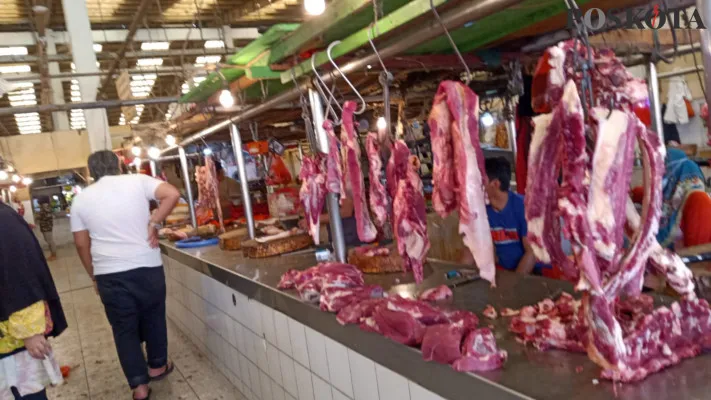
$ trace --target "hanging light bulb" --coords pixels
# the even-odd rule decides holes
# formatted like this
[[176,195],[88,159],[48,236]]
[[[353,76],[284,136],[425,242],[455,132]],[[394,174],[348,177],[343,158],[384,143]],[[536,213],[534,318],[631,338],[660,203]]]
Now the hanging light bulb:
[[18,175],[16,174],[12,176],[12,181],[15,183],[19,183],[21,181],[21,177]]
[[491,113],[487,112],[486,112],[481,115],[480,119],[484,127],[489,127],[493,125],[494,123],[494,118]]
[[33,183],[33,179],[29,178],[30,177],[26,177],[22,179],[22,184],[26,186],[28,186],[32,184]]
[[12,165],[8,165],[7,167],[7,171],[11,173],[15,171],[14,167]]
[[210,156],[213,153],[211,149],[212,148],[207,147],[203,150],[203,154],[206,156]]
[[135,159],[134,157],[133,163],[136,168],[140,168],[141,164],[142,164],[142,160],[138,157],[136,157]]
[[150,158],[155,160],[159,158],[161,154],[160,149],[154,146],[153,146],[149,148],[147,152]]
[[326,5],[325,4],[325,0],[305,0],[304,4],[305,10],[309,15],[321,15],[325,10]]
[[172,135],[167,135],[165,138],[166,144],[169,144],[167,145],[172,146],[176,144],[176,138]]
[[7,180],[9,177],[8,173],[6,171],[0,170],[0,180]]
[[17,191],[17,187],[13,185],[12,184],[9,188],[10,192],[15,193]]
[[235,100],[231,92],[227,89],[223,89],[220,94],[219,99],[220,104],[224,107],[227,108],[234,106]]
[[383,130],[386,129],[387,125],[385,118],[381,116],[377,120],[377,124],[376,122],[377,127],[379,130]]
[[137,157],[140,156],[142,151],[140,147],[136,146],[133,146],[131,149],[132,154]]

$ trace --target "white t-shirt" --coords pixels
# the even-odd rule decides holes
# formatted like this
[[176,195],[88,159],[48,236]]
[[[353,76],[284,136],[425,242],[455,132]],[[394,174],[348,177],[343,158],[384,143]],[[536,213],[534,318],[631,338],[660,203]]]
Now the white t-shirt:
[[71,226],[72,232],[88,230],[91,240],[91,252],[95,275],[107,274],[121,272],[143,267],[158,267],[162,265],[160,250],[151,248],[148,242],[148,225],[150,218],[149,201],[154,200],[157,187],[164,182],[145,175],[128,175],[106,176],[87,188],[75,198],[71,210]]

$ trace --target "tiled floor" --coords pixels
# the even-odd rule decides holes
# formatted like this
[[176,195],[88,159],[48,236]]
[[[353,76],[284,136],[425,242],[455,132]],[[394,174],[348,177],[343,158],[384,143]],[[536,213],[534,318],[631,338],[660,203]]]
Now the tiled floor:
[[[50,263],[51,268],[70,327],[58,338],[52,342],[59,364],[71,366],[71,374],[64,384],[49,390],[49,399],[83,400],[130,399],[130,391],[120,368],[110,328],[100,301],[93,288],[72,247],[64,245],[60,247],[58,260]],[[170,357],[175,361],[176,369],[165,381],[152,384],[154,400],[166,400],[171,399],[192,400],[243,399],[238,390],[186,339],[169,319],[168,326]],[[68,233],[59,231],[58,235],[63,238]],[[63,224],[58,229],[68,229],[67,224]]]

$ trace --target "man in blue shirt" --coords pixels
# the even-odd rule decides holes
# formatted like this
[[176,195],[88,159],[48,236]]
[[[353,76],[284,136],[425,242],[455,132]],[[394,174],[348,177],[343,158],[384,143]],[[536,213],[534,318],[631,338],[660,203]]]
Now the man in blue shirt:
[[[527,223],[525,217],[524,197],[509,190],[511,178],[511,167],[509,162],[503,157],[485,159],[485,167],[489,182],[486,186],[489,203],[486,208],[496,255],[497,267],[518,272],[522,274],[529,274],[534,271],[540,274],[540,268],[536,266],[536,260],[532,249],[527,239]],[[465,251],[463,262],[473,263],[473,257],[469,251]]]

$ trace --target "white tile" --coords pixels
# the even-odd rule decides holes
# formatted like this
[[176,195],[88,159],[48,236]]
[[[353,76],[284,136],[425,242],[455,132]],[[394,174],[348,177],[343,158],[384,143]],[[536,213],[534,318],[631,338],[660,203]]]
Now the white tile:
[[399,399],[405,400],[410,399],[408,380],[396,373],[376,363],[376,373],[380,399],[385,400],[401,400]]
[[282,375],[283,386],[286,390],[288,392],[296,396],[298,395],[298,391],[296,379],[294,365],[294,361],[290,357],[285,354],[280,352],[279,354],[280,362],[280,368]]
[[260,375],[258,367],[254,364],[250,363],[249,367],[250,371],[250,387],[252,391],[256,396],[260,398],[262,397],[261,390],[261,386]]
[[329,338],[325,338],[329,370],[330,382],[333,386],[351,398],[353,398],[353,388],[351,380],[351,375],[350,366],[348,362],[348,352],[345,346]]
[[269,375],[277,384],[282,385],[283,383],[281,370],[280,366],[279,351],[274,345],[268,344],[267,350],[267,354],[268,368]]
[[330,380],[325,345],[325,338],[321,333],[317,332],[309,327],[305,327],[309,358],[311,365],[311,370],[321,377],[327,380]]
[[443,397],[439,396],[417,384],[409,380],[409,384],[411,400],[445,400]]
[[234,347],[230,346],[229,345],[230,353],[229,362],[228,364],[230,367],[233,373],[238,377],[240,376],[240,355],[238,351]]
[[235,301],[232,308],[231,313],[235,319],[243,325],[247,325],[247,316],[249,312],[248,298],[244,295],[235,291],[233,291]]
[[250,309],[249,323],[248,327],[258,336],[263,336],[262,322],[261,315],[261,303],[255,300],[249,300],[249,311]]
[[304,325],[290,318],[288,320],[289,331],[291,339],[293,354],[293,358],[299,363],[308,368],[310,368],[310,363]]
[[288,323],[288,317],[281,312],[275,311],[274,314],[274,318],[277,340],[277,347],[282,351],[288,355],[292,357],[292,346]]
[[267,344],[266,340],[262,338],[258,338],[255,343],[256,343],[255,348],[257,355],[257,364],[262,371],[269,371],[269,366],[267,356]]
[[325,381],[316,375],[312,373],[313,386],[314,392],[314,396],[315,400],[333,400],[332,389],[330,385]]
[[260,303],[262,326],[264,332],[264,336],[267,341],[273,345],[277,345],[277,339],[274,321],[274,310],[269,307],[264,305]]
[[314,396],[312,380],[312,376],[311,372],[302,366],[297,363],[295,366],[295,372],[297,384],[298,392],[298,400],[314,400]]
[[272,394],[273,400],[286,400],[286,394],[283,388],[274,382],[272,386]]
[[260,370],[260,378],[261,386],[262,400],[273,400],[272,391],[272,381],[266,373]]
[[251,386],[251,383],[249,373],[249,362],[247,358],[243,355],[241,354],[239,355],[240,373],[239,378],[242,380],[245,385],[250,386]]
[[247,331],[243,327],[238,321],[233,324],[233,328],[235,340],[235,346],[242,354],[246,354],[245,336]]
[[255,334],[248,330],[244,330],[245,336],[245,346],[246,352],[245,354],[249,360],[256,364],[257,361],[257,353],[256,348],[258,339]]
[[379,400],[378,387],[374,362],[354,351],[348,349],[348,357],[349,361],[355,400]]
[[334,388],[333,391],[333,400],[352,400],[338,390]]

